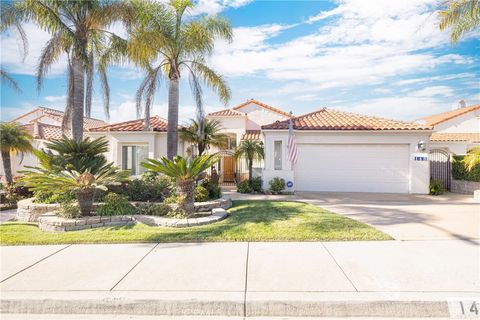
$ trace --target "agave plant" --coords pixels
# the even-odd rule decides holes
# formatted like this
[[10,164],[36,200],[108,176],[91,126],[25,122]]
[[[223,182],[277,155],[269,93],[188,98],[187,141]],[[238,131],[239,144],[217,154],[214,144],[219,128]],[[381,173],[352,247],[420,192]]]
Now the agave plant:
[[91,214],[94,194],[96,188],[106,190],[106,186],[115,182],[128,179],[128,172],[120,171],[110,162],[100,168],[96,168],[95,173],[89,171],[79,172],[75,170],[52,171],[44,167],[38,167],[23,171],[25,175],[22,180],[27,187],[34,191],[44,191],[48,192],[54,190],[61,192],[75,192],[82,215],[87,216]]
[[164,174],[175,179],[177,187],[177,194],[185,199],[181,205],[182,207],[188,214],[193,213],[194,209],[194,180],[207,169],[217,162],[220,159],[216,153],[211,155],[204,155],[191,159],[184,158],[180,156],[176,156],[173,160],[169,160],[167,157],[163,157],[158,160],[152,159],[146,159],[146,161],[142,163],[142,166],[152,171]]

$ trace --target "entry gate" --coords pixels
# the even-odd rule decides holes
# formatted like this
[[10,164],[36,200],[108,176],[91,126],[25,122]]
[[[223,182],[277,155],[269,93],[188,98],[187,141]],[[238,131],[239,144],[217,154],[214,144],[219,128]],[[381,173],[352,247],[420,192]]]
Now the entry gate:
[[446,190],[450,190],[451,178],[451,160],[450,153],[444,150],[438,149],[434,149],[430,151],[430,176],[432,180],[439,180],[442,182],[443,186]]

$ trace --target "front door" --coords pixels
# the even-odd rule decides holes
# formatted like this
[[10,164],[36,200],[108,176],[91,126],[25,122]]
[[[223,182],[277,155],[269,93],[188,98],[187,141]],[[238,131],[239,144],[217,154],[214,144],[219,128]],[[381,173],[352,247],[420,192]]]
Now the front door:
[[224,159],[223,170],[223,181],[226,182],[234,182],[234,160],[233,156],[224,156],[223,161]]

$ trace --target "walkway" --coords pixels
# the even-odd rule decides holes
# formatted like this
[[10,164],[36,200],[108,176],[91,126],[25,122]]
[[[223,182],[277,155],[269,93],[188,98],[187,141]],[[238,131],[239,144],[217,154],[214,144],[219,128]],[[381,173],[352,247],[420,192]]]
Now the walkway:
[[3,312],[46,313],[104,313],[196,315],[251,316],[363,316],[367,314],[420,317],[428,315],[440,317],[449,315],[448,301],[458,310],[457,297],[469,301],[480,298],[480,254],[478,242],[450,241],[417,241],[266,243],[194,243],[32,246],[1,247],[1,294]]

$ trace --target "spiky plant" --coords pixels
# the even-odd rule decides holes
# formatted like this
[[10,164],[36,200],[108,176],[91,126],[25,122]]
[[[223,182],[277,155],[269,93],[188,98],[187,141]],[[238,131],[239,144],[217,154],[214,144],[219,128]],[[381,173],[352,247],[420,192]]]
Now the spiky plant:
[[21,153],[23,156],[23,153],[28,152],[32,150],[32,143],[31,145],[32,138],[30,134],[19,124],[11,122],[6,123],[0,123],[0,147],[2,159],[3,166],[6,180],[8,184],[13,184],[13,179],[11,165],[11,155],[17,153]]
[[450,38],[453,44],[454,43],[458,42],[462,36],[463,36],[468,32],[478,28],[480,25],[480,0],[449,0],[442,3],[442,6],[446,8],[439,11],[440,20],[439,27],[442,32],[451,26],[451,33]]
[[[148,130],[151,104],[159,82],[165,76],[168,80],[168,114],[167,155],[170,160],[177,155],[178,147],[179,86],[181,75],[188,74],[192,91],[199,114],[203,117],[202,89],[201,82],[213,89],[226,105],[232,95],[223,77],[209,67],[206,60],[213,52],[215,41],[221,39],[232,41],[232,29],[230,24],[227,20],[213,16],[203,16],[187,17],[187,12],[195,6],[190,0],[172,0],[166,5],[158,1],[134,1],[136,16],[130,34],[130,40],[128,46],[128,56],[135,63],[146,70],[146,75],[137,92],[137,111],[139,118],[142,110],[145,114],[145,129]],[[144,100],[146,105],[141,105]]]
[[224,148],[227,146],[228,136],[221,132],[222,128],[221,123],[217,120],[211,120],[204,117],[196,119],[192,119],[190,125],[181,129],[180,132],[180,138],[183,140],[193,144],[197,147],[199,156],[203,155],[204,152],[210,148],[210,146],[220,148]]
[[186,200],[181,204],[185,211],[190,214],[194,212],[194,183],[195,179],[219,160],[218,154],[213,154],[211,155],[204,155],[189,159],[180,156],[176,156],[173,160],[169,160],[167,157],[163,157],[158,160],[152,159],[146,159],[146,161],[142,163],[142,166],[152,171],[164,174],[175,179],[177,187],[177,193]]
[[262,141],[250,140],[243,140],[240,144],[236,149],[234,154],[234,158],[237,159],[242,157],[246,158],[248,163],[249,177],[249,181],[252,182],[253,174],[253,161],[256,159],[264,159],[264,149]]
[[480,147],[473,147],[468,150],[467,153],[462,161],[467,171],[472,171],[474,167],[480,165]]

